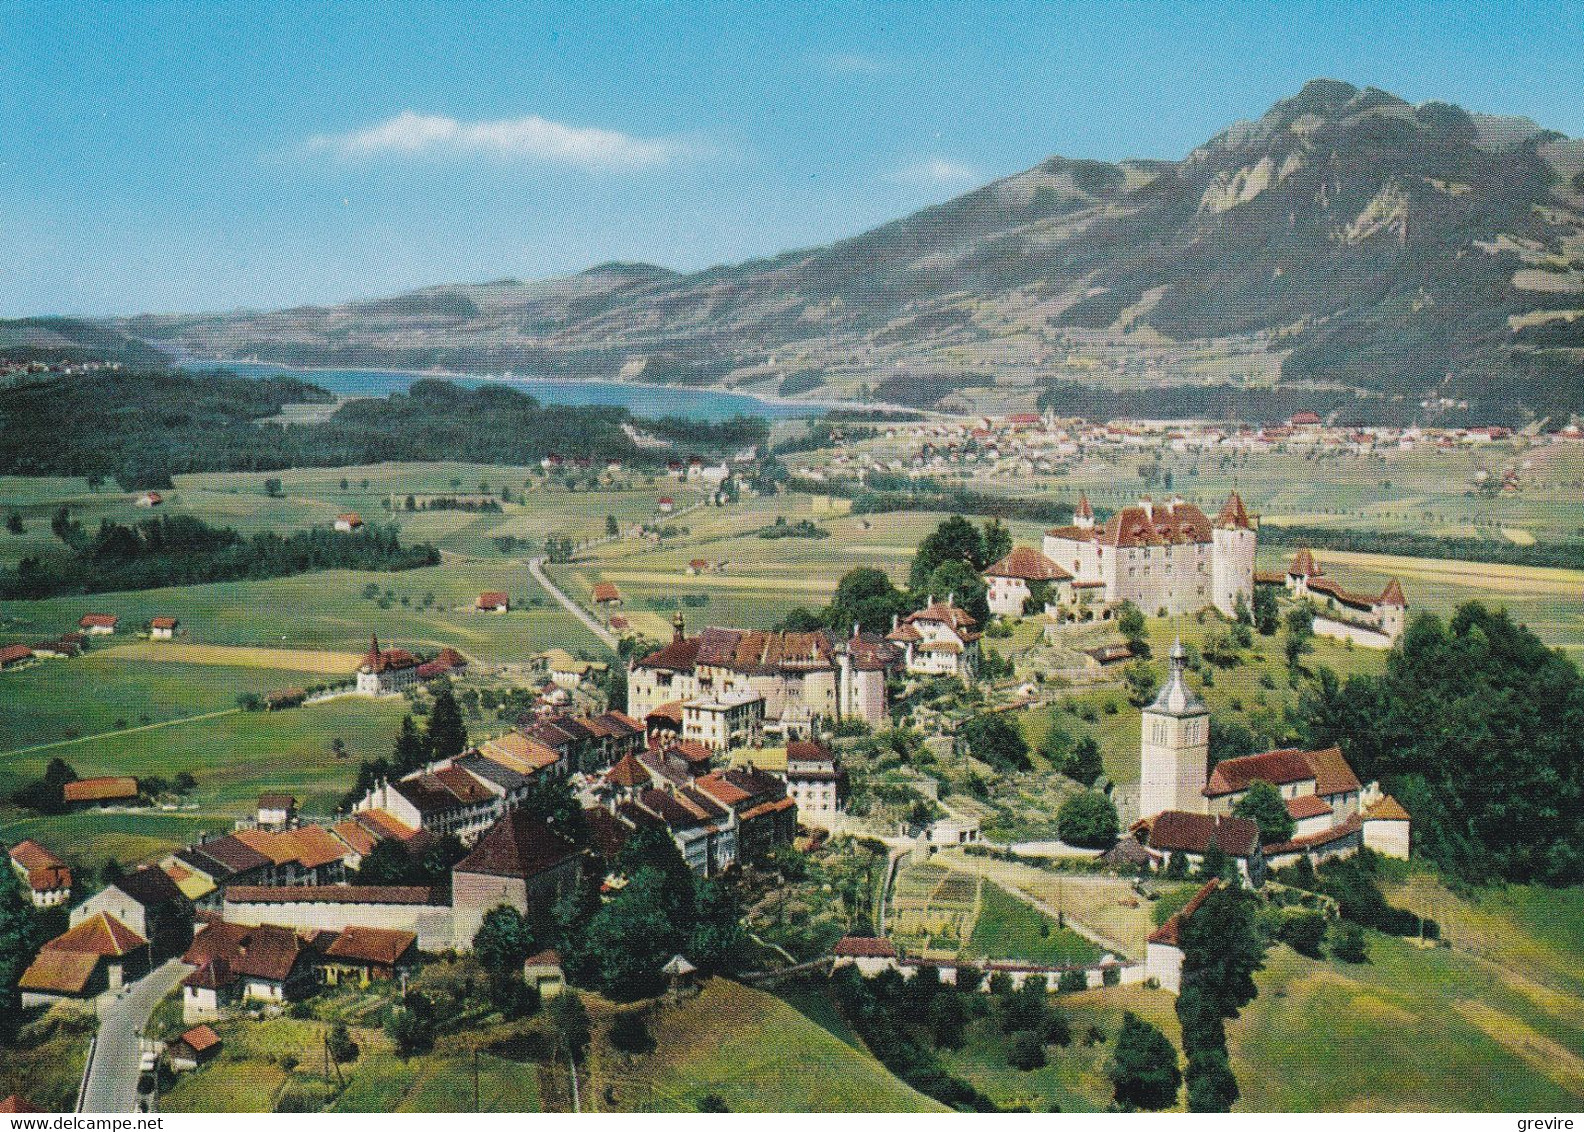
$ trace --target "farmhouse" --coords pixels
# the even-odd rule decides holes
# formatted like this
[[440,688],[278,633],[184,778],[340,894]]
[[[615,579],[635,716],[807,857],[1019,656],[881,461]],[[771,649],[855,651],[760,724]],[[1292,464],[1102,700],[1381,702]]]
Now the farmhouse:
[[499,591],[488,591],[480,594],[476,600],[475,609],[481,612],[505,613],[510,611],[510,599],[507,593]]
[[87,613],[79,620],[79,628],[84,632],[90,635],[110,635],[115,633],[119,622],[119,617],[115,615],[102,613]]
[[1252,605],[1257,524],[1234,491],[1213,522],[1196,506],[1174,497],[1160,505],[1145,497],[1135,506],[1125,506],[1098,527],[1087,497],[1081,494],[1071,525],[1046,531],[1043,546],[1045,556],[1069,572],[1077,582],[1104,582],[1104,600],[1108,605],[1129,601],[1148,612],[1164,609],[1173,614],[1192,612],[1211,605],[1227,616],[1234,616],[1239,598]]
[[179,619],[171,616],[158,616],[151,619],[150,624],[150,637],[154,640],[173,640],[179,626]]
[[64,999],[89,999],[107,990],[116,991],[148,972],[151,951],[145,938],[114,915],[99,912],[75,921],[69,930],[44,944],[17,984],[24,1009]]
[[149,508],[162,505],[164,501],[162,496],[159,492],[150,490],[145,492],[137,497],[135,501],[135,505],[141,507]]
[[191,902],[161,868],[149,866],[123,875],[71,911],[70,921],[74,928],[104,913],[130,928],[149,944],[152,959],[157,960],[181,953],[191,942],[194,910]]
[[1071,588],[1062,584],[1072,582],[1072,575],[1040,551],[1030,547],[1016,547],[1007,555],[985,569],[984,575],[988,588],[987,598],[990,611],[993,615],[1020,618],[1024,615],[1026,604],[1037,590],[1044,590],[1045,601],[1039,604],[1056,603],[1071,604]]
[[363,526],[363,521],[357,513],[344,513],[337,516],[334,522],[334,529],[339,532],[348,533],[355,532]]
[[61,859],[34,840],[25,839],[9,849],[9,857],[13,870],[22,882],[34,907],[45,908],[58,906],[69,901],[72,890],[72,872]]
[[974,618],[954,604],[954,595],[940,603],[932,596],[924,609],[909,614],[895,625],[886,638],[902,648],[905,671],[918,675],[948,675],[972,682],[978,669],[981,633]]
[[613,582],[603,581],[595,584],[592,588],[591,599],[595,605],[603,608],[618,607],[623,604],[623,598],[617,586]]
[[416,964],[417,938],[414,932],[354,926],[339,933],[323,950],[323,958],[319,968],[320,980],[326,985],[338,985],[349,982],[362,987],[378,980],[390,980]]
[[256,809],[256,822],[260,827],[268,829],[283,829],[297,821],[298,801],[293,795],[277,792],[271,792],[260,795]]
[[359,694],[374,696],[398,693],[417,682],[419,662],[414,655],[403,649],[380,650],[377,636],[371,636],[370,647],[357,671],[356,689]]
[[0,646],[0,671],[20,666],[35,656],[35,651],[23,645],[17,644]]
[[69,806],[100,806],[137,802],[139,795],[137,779],[129,776],[112,776],[78,779],[64,784],[62,791],[63,802]]
[[215,1015],[227,1005],[241,1000],[279,1005],[302,997],[313,988],[314,951],[295,929],[271,924],[253,925],[221,921],[203,927],[181,959],[197,969],[183,983],[184,1022]]

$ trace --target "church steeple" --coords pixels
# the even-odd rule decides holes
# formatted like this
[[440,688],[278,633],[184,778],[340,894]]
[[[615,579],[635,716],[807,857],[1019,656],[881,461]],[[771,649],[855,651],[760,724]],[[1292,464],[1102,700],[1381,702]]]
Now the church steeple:
[[1140,801],[1139,817],[1148,818],[1167,810],[1203,813],[1208,809],[1202,792],[1208,777],[1208,709],[1186,680],[1186,651],[1179,636],[1170,651],[1171,673],[1153,702],[1143,710],[1141,733]]
[[685,619],[683,613],[680,608],[675,612],[672,623],[673,625],[673,642],[682,642],[685,638]]

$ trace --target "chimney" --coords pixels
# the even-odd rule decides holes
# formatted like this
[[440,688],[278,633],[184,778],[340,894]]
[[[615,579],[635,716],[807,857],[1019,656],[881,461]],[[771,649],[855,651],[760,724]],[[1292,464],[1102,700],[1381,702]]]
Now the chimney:
[[1141,497],[1140,505],[1149,520],[1153,521],[1153,502],[1150,496]]

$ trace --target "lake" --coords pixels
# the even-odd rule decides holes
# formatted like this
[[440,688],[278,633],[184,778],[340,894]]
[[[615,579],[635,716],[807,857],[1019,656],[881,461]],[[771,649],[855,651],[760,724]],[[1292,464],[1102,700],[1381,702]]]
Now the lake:
[[343,397],[384,396],[406,390],[415,380],[437,378],[470,387],[488,383],[510,384],[545,403],[576,405],[611,405],[625,407],[637,417],[655,418],[669,415],[714,422],[740,415],[758,416],[773,419],[817,416],[823,406],[767,400],[741,393],[600,381],[471,375],[452,376],[406,371],[371,369],[331,369],[299,370],[271,363],[182,359],[178,363],[189,370],[228,370],[248,377],[295,376]]

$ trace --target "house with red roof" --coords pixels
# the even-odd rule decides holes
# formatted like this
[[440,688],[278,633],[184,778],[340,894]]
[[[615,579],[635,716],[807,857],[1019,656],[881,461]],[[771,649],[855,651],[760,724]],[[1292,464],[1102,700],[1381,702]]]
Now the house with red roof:
[[75,922],[69,930],[45,943],[18,982],[24,1008],[67,999],[86,1000],[106,991],[114,991],[141,977],[149,970],[150,952],[148,941],[120,919],[106,912],[99,912]]
[[172,1067],[178,1071],[193,1070],[211,1060],[220,1053],[223,1046],[222,1040],[213,1028],[207,1024],[201,1024],[186,1031],[168,1045],[166,1051]]
[[585,855],[573,842],[541,819],[516,809],[507,813],[480,838],[475,848],[452,869],[452,906],[455,946],[470,950],[473,939],[489,910],[504,904],[529,917],[547,916],[560,898],[576,889]]
[[954,594],[941,602],[932,595],[924,608],[896,621],[886,639],[902,647],[904,667],[909,674],[954,676],[971,683],[978,671],[981,631],[975,618],[954,604]]
[[150,637],[154,640],[172,640],[179,627],[179,619],[173,616],[156,616],[150,620]]
[[508,593],[501,591],[487,591],[482,593],[477,597],[475,605],[476,610],[481,612],[502,613],[510,612],[510,599]]
[[1199,889],[1186,905],[1147,937],[1145,968],[1147,979],[1152,979],[1162,988],[1173,994],[1180,993],[1183,960],[1182,937],[1183,928],[1209,897],[1221,887],[1222,881],[1212,879]]
[[334,521],[334,529],[339,532],[346,533],[352,533],[360,529],[365,524],[358,513],[349,513],[338,514]]
[[1009,554],[985,569],[983,576],[987,584],[987,599],[992,615],[1022,618],[1029,599],[1036,589],[1043,589],[1046,600],[1043,604],[1071,604],[1071,587],[1072,575],[1034,547],[1015,547]]
[[371,635],[370,647],[357,671],[356,690],[361,695],[375,696],[399,693],[417,682],[420,662],[416,656],[404,649],[381,649],[376,635]]
[[91,612],[84,615],[79,622],[79,628],[89,635],[110,635],[115,633],[119,623],[119,615]]
[[19,666],[36,656],[34,650],[20,644],[0,645],[0,671]]
[[10,849],[9,857],[13,870],[18,876],[34,907],[39,908],[55,907],[68,902],[71,896],[73,879],[70,868],[56,855],[33,839],[24,839]]

